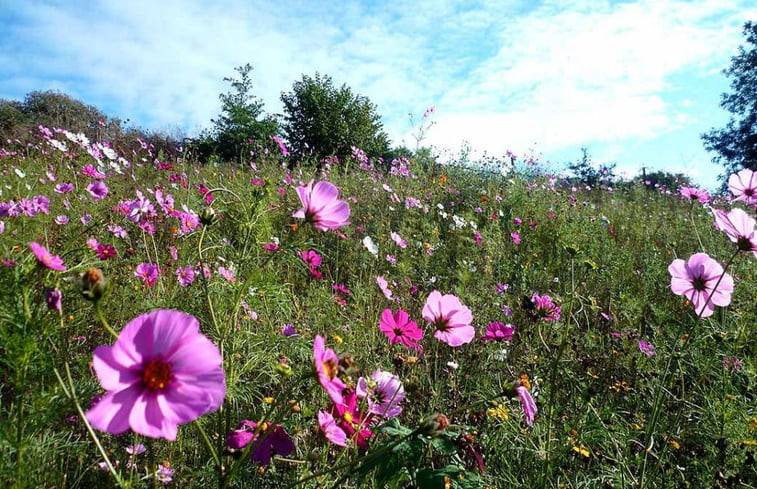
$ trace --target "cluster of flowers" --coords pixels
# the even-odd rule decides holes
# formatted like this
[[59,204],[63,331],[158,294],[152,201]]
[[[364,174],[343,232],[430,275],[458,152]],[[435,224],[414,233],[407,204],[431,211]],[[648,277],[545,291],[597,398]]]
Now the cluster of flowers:
[[[671,276],[671,289],[674,294],[684,296],[692,303],[696,315],[703,318],[712,316],[716,305],[724,307],[730,304],[734,286],[733,278],[722,265],[705,253],[701,252],[692,255],[687,261],[676,259],[669,265],[668,270]],[[737,252],[750,252],[757,258],[757,221],[740,208],[734,208],[727,212],[719,209],[712,209],[715,228],[725,233],[736,246]],[[751,170],[745,169],[729,177],[728,186],[734,197],[734,201],[752,205],[757,204],[757,175]],[[684,188],[681,193],[687,198],[705,203],[709,200],[708,195],[691,188]]]

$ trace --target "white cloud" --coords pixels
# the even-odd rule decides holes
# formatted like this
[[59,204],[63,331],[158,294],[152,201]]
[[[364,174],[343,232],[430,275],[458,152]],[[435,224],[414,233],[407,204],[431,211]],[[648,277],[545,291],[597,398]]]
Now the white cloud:
[[549,0],[527,10],[518,0],[478,2],[423,0],[412,4],[359,2],[315,3],[299,0],[225,0],[218,2],[137,0],[130,2],[58,2],[12,5],[14,21],[0,44],[7,80],[0,83],[0,97],[21,96],[32,89],[58,88],[117,115],[151,128],[183,126],[192,132],[208,125],[219,109],[218,94],[228,89],[222,78],[233,74],[233,67],[252,62],[255,94],[262,98],[269,113],[281,112],[279,96],[304,74],[325,73],[376,103],[392,140],[413,144],[407,114],[412,111],[417,118],[428,105],[436,104],[438,112],[426,142],[442,148],[458,149],[463,139],[491,154],[511,149],[520,152],[536,143],[544,152],[594,143],[618,146],[632,140],[657,138],[698,121],[698,116],[714,109],[703,106],[689,84],[718,77],[741,40],[743,21],[757,17],[757,10],[746,8],[747,0],[640,0],[632,2]]

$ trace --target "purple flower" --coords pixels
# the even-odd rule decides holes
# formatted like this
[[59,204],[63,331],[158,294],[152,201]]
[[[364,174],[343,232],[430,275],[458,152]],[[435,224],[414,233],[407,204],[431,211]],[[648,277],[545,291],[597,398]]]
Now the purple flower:
[[435,337],[453,347],[459,346],[470,342],[475,335],[475,330],[471,324],[473,319],[472,312],[455,296],[450,294],[444,295],[435,290],[429,296],[422,310],[422,315],[424,319],[434,324],[436,330]]
[[707,203],[710,199],[710,196],[707,190],[701,189],[694,187],[682,187],[680,190],[680,194],[684,197],[689,199],[692,201],[696,200],[703,204]]
[[67,270],[61,257],[57,255],[53,255],[43,246],[35,242],[30,242],[29,245],[36,258],[41,264],[50,269],[58,271],[63,271]]
[[322,181],[314,184],[312,180],[307,186],[300,186],[296,189],[303,207],[295,212],[293,216],[313,223],[315,228],[322,231],[338,228],[349,224],[348,220],[350,213],[349,205],[344,201],[338,199],[338,188],[328,182]]
[[527,425],[532,425],[534,421],[535,416],[538,411],[537,407],[529,391],[526,387],[521,385],[521,386],[516,387],[516,392],[521,403],[523,407]]
[[95,372],[106,393],[99,402],[86,413],[87,420],[99,430],[116,435],[129,430],[153,438],[176,439],[178,425],[192,421],[207,413],[217,410],[223,402],[226,391],[225,378],[220,351],[208,338],[199,332],[199,323],[196,318],[180,311],[160,309],[136,317],[125,326],[113,346],[100,346],[95,349],[93,363]]
[[641,352],[645,354],[646,356],[651,357],[655,355],[655,352],[654,345],[645,341],[646,340],[641,340],[638,342],[638,346]]
[[64,182],[55,186],[54,190],[56,193],[65,194],[70,192],[74,190],[74,186],[73,183],[68,182]]
[[139,278],[149,287],[156,285],[158,279],[159,271],[158,267],[155,265],[147,262],[143,262],[138,265],[135,270],[134,275]]
[[60,215],[55,218],[55,223],[59,225],[64,225],[68,223],[70,221],[69,220],[68,216],[64,215]]
[[535,313],[537,317],[545,321],[551,322],[559,320],[561,312],[561,307],[555,305],[549,295],[540,296],[536,291],[532,296],[531,300],[535,307]]
[[389,418],[397,416],[401,413],[402,409],[399,405],[404,398],[404,389],[398,376],[388,372],[377,370],[371,376],[370,380],[360,377],[357,384],[356,393],[359,398],[367,398],[368,404],[368,412],[374,414]]
[[728,189],[733,193],[736,201],[742,201],[749,205],[757,204],[757,174],[750,169],[745,168],[737,173],[730,176],[728,182]]
[[511,238],[514,244],[516,244],[516,245],[521,243],[521,238],[518,232],[513,232],[511,233],[510,234]]
[[719,230],[725,233],[731,241],[735,243],[740,251],[752,252],[757,258],[757,221],[740,208],[735,208],[727,213],[721,210],[714,210],[715,222]]
[[193,283],[195,277],[195,273],[193,268],[190,264],[186,266],[177,268],[176,272],[177,279],[179,283],[182,287],[186,287]]
[[169,484],[172,480],[175,470],[168,465],[168,462],[164,462],[159,465],[155,475],[158,481],[162,482],[164,484]]
[[282,335],[286,337],[300,336],[299,335],[294,326],[291,324],[285,324],[283,328],[282,329]]
[[44,293],[47,306],[49,310],[54,310],[61,314],[62,314],[62,294],[60,290],[56,288],[47,288]]
[[[236,430],[226,436],[226,443],[228,447],[234,450],[241,450],[249,444],[258,442],[257,448],[252,454],[252,460],[257,462],[264,466],[268,465],[273,455],[287,456],[295,450],[295,446],[292,440],[286,433],[281,425],[270,425],[267,423],[260,424],[260,430],[256,433],[259,426],[255,421],[244,420]],[[262,435],[262,441],[257,442]]]
[[516,328],[509,324],[504,324],[500,322],[492,322],[487,325],[486,335],[481,338],[482,341],[511,341]]
[[97,180],[92,182],[88,185],[86,189],[90,194],[95,201],[102,200],[108,195],[109,191],[108,187],[101,181]]
[[677,295],[684,295],[694,306],[696,313],[702,317],[708,317],[713,314],[715,305],[726,306],[730,304],[734,283],[733,278],[725,272],[721,265],[705,253],[696,253],[689,258],[688,263],[681,259],[676,259],[669,265],[668,269],[671,276],[671,291]]

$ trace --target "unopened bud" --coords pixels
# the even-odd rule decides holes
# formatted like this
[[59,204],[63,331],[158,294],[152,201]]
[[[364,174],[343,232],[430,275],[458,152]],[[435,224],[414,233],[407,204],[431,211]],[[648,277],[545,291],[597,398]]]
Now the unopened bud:
[[444,414],[438,413],[428,418],[424,423],[422,427],[422,432],[428,435],[433,436],[437,436],[443,432],[450,424],[449,420]]
[[93,267],[86,270],[81,277],[81,284],[82,294],[87,300],[95,301],[99,300],[104,294],[106,286],[106,280],[101,270]]
[[201,224],[205,226],[209,226],[217,222],[217,217],[215,211],[210,207],[205,207],[200,213],[199,217]]
[[288,377],[292,375],[293,371],[290,365],[286,363],[277,362],[274,368],[275,371],[279,374],[283,376]]

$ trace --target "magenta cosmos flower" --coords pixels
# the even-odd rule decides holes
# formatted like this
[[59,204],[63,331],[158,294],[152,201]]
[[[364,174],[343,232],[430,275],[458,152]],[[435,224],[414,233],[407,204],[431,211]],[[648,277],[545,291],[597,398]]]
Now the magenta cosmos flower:
[[692,201],[697,201],[703,204],[707,203],[710,199],[710,195],[707,190],[701,189],[694,187],[682,187],[680,190],[680,195]]
[[471,310],[463,305],[457,297],[451,294],[443,295],[438,291],[433,291],[429,296],[422,310],[422,318],[434,324],[436,331],[433,336],[452,347],[456,347],[471,342],[476,332],[471,323],[473,319]]
[[293,214],[293,217],[312,222],[316,229],[324,231],[341,227],[349,224],[348,220],[350,213],[349,205],[344,201],[338,199],[338,188],[329,182],[322,181],[315,184],[311,181],[307,186],[300,186],[296,189],[303,206]]
[[521,385],[516,388],[516,392],[524,410],[524,413],[526,417],[526,425],[532,425],[534,421],[535,416],[538,411],[537,407],[527,387]]
[[97,180],[90,183],[86,188],[86,189],[91,196],[93,200],[97,201],[104,199],[108,195],[109,191],[108,187],[101,181]]
[[735,208],[727,213],[721,210],[714,210],[715,222],[718,228],[728,236],[730,240],[736,244],[739,251],[743,251],[752,252],[757,258],[757,221],[740,208]]
[[401,412],[403,408],[399,405],[405,396],[403,386],[398,376],[386,371],[376,370],[371,376],[370,380],[360,377],[357,384],[356,393],[359,398],[367,398],[368,406],[368,413],[375,414],[387,418],[397,417]]
[[480,338],[483,341],[511,341],[515,330],[515,326],[498,322],[492,322],[487,325],[486,335]]
[[41,264],[50,269],[58,271],[63,271],[67,270],[61,257],[57,255],[53,255],[43,246],[36,242],[30,242],[29,245],[36,258]]
[[730,176],[728,182],[728,188],[732,193],[737,201],[743,201],[748,205],[757,204],[757,173],[756,173],[749,169],[744,169]]
[[107,392],[98,403],[85,414],[87,419],[96,429],[113,434],[121,434],[129,429],[144,436],[176,440],[178,425],[192,421],[207,413],[217,410],[223,402],[226,390],[225,379],[220,351],[208,338],[199,332],[199,322],[195,317],[179,311],[161,309],[138,316],[125,326],[113,346],[100,346],[95,349],[93,364],[99,381]]
[[723,267],[705,253],[696,253],[689,258],[688,263],[681,259],[676,259],[669,265],[668,270],[672,277],[671,282],[671,291],[677,295],[683,295],[693,303],[696,313],[702,317],[708,317],[713,314],[715,305],[724,306],[730,304],[734,283],[733,279],[729,274],[725,273]]
[[293,442],[281,425],[271,425],[267,423],[263,423],[261,430],[257,433],[258,424],[252,421],[244,420],[238,429],[226,436],[226,443],[228,447],[234,450],[242,450],[250,443],[256,443],[262,434],[263,438],[251,456],[252,460],[257,462],[264,466],[268,465],[273,455],[287,456],[295,450],[295,446]]
[[342,391],[347,387],[337,376],[338,370],[339,358],[333,350],[325,348],[325,339],[320,335],[316,335],[314,343],[314,367],[320,384],[326,391],[333,402],[339,404],[343,403],[343,396]]
[[420,347],[418,342],[423,336],[423,331],[418,327],[416,322],[410,319],[408,313],[400,308],[394,315],[388,307],[382,313],[379,325],[380,330],[388,337],[391,345],[398,343],[414,348],[420,352]]

